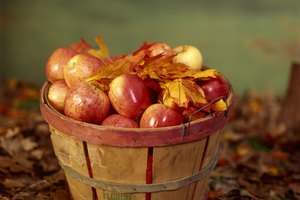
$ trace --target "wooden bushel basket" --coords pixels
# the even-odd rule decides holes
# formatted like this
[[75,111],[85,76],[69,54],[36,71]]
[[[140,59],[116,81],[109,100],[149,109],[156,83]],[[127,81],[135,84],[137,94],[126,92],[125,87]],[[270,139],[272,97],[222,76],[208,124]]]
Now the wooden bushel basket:
[[59,162],[65,173],[71,195],[74,200],[92,200],[96,199],[101,200],[198,200],[206,198],[209,175],[218,160],[219,145],[222,127],[226,124],[228,118],[226,114],[230,111],[235,99],[231,88],[227,102],[228,108],[226,112],[216,114],[181,125],[161,128],[127,128],[105,127],[73,120],[57,112],[48,102],[47,95],[50,83],[45,83],[41,91],[40,107],[42,115],[49,125],[53,147]]

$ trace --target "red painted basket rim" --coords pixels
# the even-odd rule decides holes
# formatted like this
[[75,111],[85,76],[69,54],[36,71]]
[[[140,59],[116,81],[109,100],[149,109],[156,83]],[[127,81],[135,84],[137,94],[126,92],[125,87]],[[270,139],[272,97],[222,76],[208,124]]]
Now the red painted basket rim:
[[[166,146],[184,143],[202,139],[219,130],[225,125],[228,119],[224,112],[218,113],[213,116],[208,116],[191,122],[188,130],[187,131],[188,123],[176,126],[157,128],[123,128],[102,126],[83,122],[72,119],[56,111],[48,102],[47,95],[49,88],[51,84],[49,82],[45,82],[41,89],[40,100],[40,107],[41,113],[45,121],[53,128],[61,133],[92,144],[98,144],[110,146],[129,147],[139,147],[162,146]],[[230,88],[230,93],[227,99],[228,108],[226,112],[228,113],[232,108],[235,97],[232,88]]]

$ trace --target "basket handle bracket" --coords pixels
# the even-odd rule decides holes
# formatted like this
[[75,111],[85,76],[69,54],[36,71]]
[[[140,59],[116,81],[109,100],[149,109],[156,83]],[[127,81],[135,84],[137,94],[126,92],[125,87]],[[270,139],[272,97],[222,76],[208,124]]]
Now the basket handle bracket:
[[189,118],[187,123],[183,124],[182,129],[182,139],[184,142],[184,139],[188,134],[192,119],[193,116],[198,113],[202,111],[213,104],[222,99],[223,99],[226,105],[226,110],[224,112],[224,116],[227,117],[228,117],[228,107],[229,107],[225,96],[221,96],[219,97],[218,97],[214,99],[207,104],[197,110],[193,112],[189,115]]

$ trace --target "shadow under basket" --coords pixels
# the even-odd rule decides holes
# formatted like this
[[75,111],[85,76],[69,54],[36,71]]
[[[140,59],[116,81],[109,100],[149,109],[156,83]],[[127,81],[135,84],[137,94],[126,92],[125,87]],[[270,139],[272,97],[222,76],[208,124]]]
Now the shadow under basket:
[[181,125],[161,128],[127,128],[107,127],[86,123],[71,119],[59,113],[49,104],[47,96],[50,83],[46,82],[41,89],[40,107],[42,115],[49,125],[53,147],[58,160],[65,173],[71,195],[74,200],[159,200],[197,200],[206,199],[209,175],[217,163],[219,156],[219,149],[222,130],[228,119],[227,114],[232,108],[234,96],[231,88],[227,103],[228,107],[226,112],[219,113]]

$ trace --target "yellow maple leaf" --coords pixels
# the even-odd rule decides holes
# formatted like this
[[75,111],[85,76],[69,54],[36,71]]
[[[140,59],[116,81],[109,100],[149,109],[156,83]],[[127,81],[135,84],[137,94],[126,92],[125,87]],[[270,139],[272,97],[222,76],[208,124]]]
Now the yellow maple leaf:
[[162,103],[168,106],[172,106],[173,103],[177,104],[179,107],[188,108],[190,104],[197,106],[204,105],[202,104],[208,103],[207,102],[204,96],[204,93],[201,87],[192,80],[188,79],[174,79],[176,80],[169,81],[162,83],[161,84],[162,89],[164,90],[162,99]]
[[184,64],[180,63],[172,63],[168,57],[164,62],[159,63],[147,62],[144,63],[144,66],[142,66],[137,70],[137,74],[141,77],[145,79],[147,76],[153,79],[156,79],[163,82],[163,81],[167,81],[171,80],[178,79],[190,78],[195,80],[211,78],[216,78],[216,77],[219,72],[218,72],[214,69],[209,69],[198,71],[189,70],[188,66]]
[[98,35],[100,36],[95,37],[95,41],[98,45],[99,49],[96,49],[92,48],[87,50],[88,53],[96,57],[100,58],[104,58],[109,56],[109,50],[105,44],[103,39],[102,36]]
[[109,87],[110,82],[115,78],[123,74],[130,73],[134,72],[133,71],[133,67],[131,62],[124,58],[119,58],[113,62],[103,66],[96,70],[96,71],[93,75],[86,79],[84,80],[88,82],[93,82],[97,81],[98,82],[98,86],[105,91],[107,91]]
[[187,71],[185,74],[186,77],[190,77],[196,79],[211,78],[216,78],[218,73],[220,73],[215,70],[217,69],[210,68],[212,69],[208,69],[201,71]]

